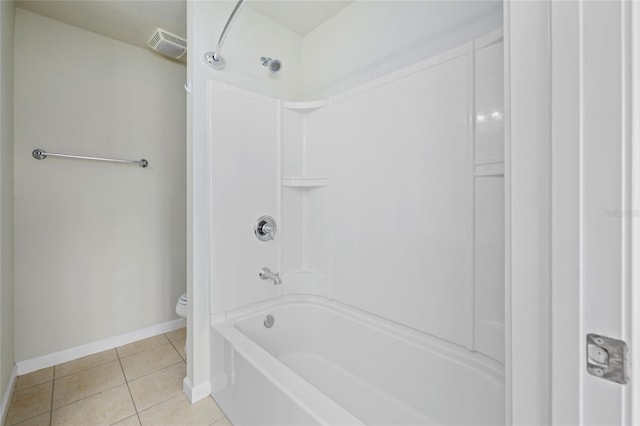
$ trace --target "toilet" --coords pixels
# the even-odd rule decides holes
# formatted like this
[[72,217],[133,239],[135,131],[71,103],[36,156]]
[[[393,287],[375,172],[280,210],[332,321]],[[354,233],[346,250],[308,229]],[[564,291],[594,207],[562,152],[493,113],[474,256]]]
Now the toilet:
[[[182,318],[186,318],[187,314],[187,293],[184,293],[179,299],[177,302],[175,311],[178,316]],[[187,348],[186,342],[185,341],[185,347],[184,349],[186,354]]]
[[187,314],[187,293],[184,293],[179,299],[176,305],[176,313],[179,317],[186,318]]

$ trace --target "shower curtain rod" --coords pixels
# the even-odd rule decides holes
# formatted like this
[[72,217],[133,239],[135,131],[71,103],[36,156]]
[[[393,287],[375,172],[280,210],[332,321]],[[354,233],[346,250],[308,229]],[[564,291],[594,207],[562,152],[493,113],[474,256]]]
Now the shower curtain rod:
[[127,160],[107,158],[74,155],[66,154],[45,152],[44,150],[40,149],[35,149],[32,153],[32,155],[35,159],[42,160],[48,157],[57,157],[77,159],[91,160],[111,162],[124,163],[138,164],[140,167],[145,168],[148,166],[148,162],[146,159],[136,160]]
[[238,14],[242,8],[244,4],[245,0],[238,0],[238,1],[234,8],[223,29],[216,47],[214,51],[207,52],[205,55],[205,62],[209,64],[213,68],[219,70],[223,69],[225,66],[225,61],[220,54],[221,49],[224,42],[230,29]]

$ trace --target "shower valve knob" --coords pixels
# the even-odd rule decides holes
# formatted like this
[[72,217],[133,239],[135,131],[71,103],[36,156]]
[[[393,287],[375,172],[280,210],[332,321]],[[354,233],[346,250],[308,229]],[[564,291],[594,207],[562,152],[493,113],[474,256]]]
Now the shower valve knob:
[[277,226],[274,218],[265,215],[258,218],[254,227],[254,233],[258,240],[263,241],[269,241],[274,239],[277,230]]

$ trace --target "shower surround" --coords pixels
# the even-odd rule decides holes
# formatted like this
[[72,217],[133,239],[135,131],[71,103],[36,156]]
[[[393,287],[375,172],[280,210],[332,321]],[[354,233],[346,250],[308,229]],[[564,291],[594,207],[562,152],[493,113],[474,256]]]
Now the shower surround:
[[[504,422],[504,328],[503,222],[504,197],[502,73],[502,35],[500,30],[447,38],[450,46],[405,66],[391,70],[348,89],[317,84],[311,90],[325,95],[298,102],[304,89],[288,78],[298,65],[290,50],[266,50],[259,39],[249,50],[279,56],[287,66],[277,77],[268,78],[258,61],[256,75],[268,84],[231,72],[231,66],[245,60],[232,42],[270,24],[251,12],[238,18],[225,47],[226,69],[218,72],[197,61],[191,63],[192,104],[203,107],[192,110],[191,192],[204,196],[194,200],[191,222],[194,269],[190,290],[194,293],[189,374],[184,386],[193,399],[210,392],[238,425],[260,420],[269,424],[416,423],[454,424],[459,423],[494,424]],[[257,219],[265,215],[274,217],[279,228],[272,241],[259,241],[252,230]],[[263,267],[279,274],[282,284],[257,277]],[[282,28],[264,35],[275,43],[287,38]],[[200,39],[194,41],[196,52],[212,47]],[[414,389],[425,397],[412,398],[400,389]],[[365,411],[378,409],[381,417],[369,418]],[[268,314],[276,319],[270,328],[263,325]],[[384,378],[372,371],[387,365]],[[330,21],[316,31],[331,31]],[[354,402],[355,386],[364,391]],[[302,46],[311,41],[314,32],[303,38]],[[353,12],[350,6],[333,19]],[[191,9],[190,20],[201,22]]]

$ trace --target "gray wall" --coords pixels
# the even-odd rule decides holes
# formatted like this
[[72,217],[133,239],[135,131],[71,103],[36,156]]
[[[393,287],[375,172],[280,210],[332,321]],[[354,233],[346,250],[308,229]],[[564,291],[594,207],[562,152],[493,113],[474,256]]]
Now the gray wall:
[[[168,60],[146,49],[141,49],[22,10],[17,8],[15,47],[15,192],[16,360],[22,361],[141,329],[175,319],[174,305],[186,286],[185,252],[186,214],[186,128],[185,66]],[[30,153],[36,148],[65,153],[149,160],[150,167],[50,158],[40,162],[32,158]]]
[[15,360],[14,353],[14,295],[13,212],[13,78],[14,65],[13,60],[14,6],[13,1],[0,1],[0,155],[0,400],[3,398]]

